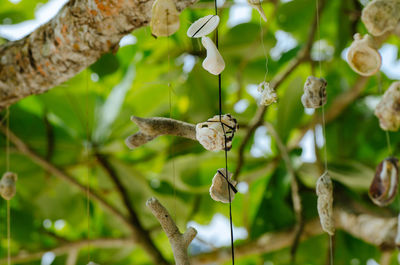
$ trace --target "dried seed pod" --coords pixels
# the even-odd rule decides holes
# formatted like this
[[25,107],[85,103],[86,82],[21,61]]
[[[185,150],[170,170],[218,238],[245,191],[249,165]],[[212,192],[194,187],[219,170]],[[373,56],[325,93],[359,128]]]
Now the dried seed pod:
[[335,229],[333,214],[333,187],[331,179],[327,171],[321,176],[320,176],[317,182],[316,187],[316,191],[318,198],[317,203],[317,207],[322,229],[330,235],[334,235]]
[[304,93],[301,98],[302,103],[305,108],[318,108],[326,104],[327,100],[326,88],[327,84],[326,80],[322,78],[318,78],[313,76],[309,76],[306,81],[304,87]]
[[216,201],[218,201],[224,203],[230,203],[229,199],[228,186],[229,184],[230,198],[232,202],[237,191],[235,187],[237,183],[237,182],[231,179],[233,174],[228,171],[228,181],[226,178],[226,169],[220,168],[214,176],[212,181],[212,185],[209,190],[211,198]]
[[277,101],[277,95],[273,88],[270,87],[269,83],[264,81],[265,82],[260,83],[257,90],[261,93],[261,97],[260,102],[261,105],[268,106]]
[[197,124],[196,127],[196,139],[202,144],[205,149],[212,151],[216,151],[225,150],[225,141],[224,130],[226,137],[226,150],[230,150],[232,146],[232,141],[235,133],[238,127],[236,119],[229,114],[221,115],[221,122],[219,115],[214,116],[214,117],[209,119],[205,122]]
[[386,90],[382,98],[376,107],[375,111],[375,115],[379,118],[380,126],[383,130],[392,131],[398,131],[400,124],[400,81],[392,83],[390,87]]
[[400,22],[400,0],[375,0],[370,2],[369,2],[367,6],[363,9],[361,18],[369,33],[375,36],[380,36],[388,32],[394,31]]
[[11,172],[8,172],[4,173],[0,181],[0,195],[6,200],[10,200],[15,196],[16,192],[16,182],[18,178],[16,173]]
[[378,166],[373,180],[370,186],[369,190],[369,194],[372,201],[377,205],[381,207],[385,206],[391,203],[394,199],[397,193],[398,179],[398,159],[393,157],[389,157],[382,161]]
[[222,57],[214,43],[209,37],[203,36],[201,41],[203,45],[207,51],[207,55],[202,64],[203,68],[209,72],[214,75],[218,75],[223,71],[225,67],[225,63]]
[[398,215],[397,226],[397,231],[395,239],[395,243],[397,248],[400,249],[400,214]]
[[209,34],[216,29],[219,23],[220,19],[218,15],[208,15],[197,20],[191,25],[187,31],[187,36],[193,38],[199,38],[205,36]]
[[175,33],[179,28],[180,24],[179,17],[179,13],[177,9],[173,0],[155,0],[152,7],[150,26],[152,34],[157,37],[164,36],[169,36]]
[[367,34],[362,38],[360,34],[354,34],[354,40],[349,49],[347,56],[347,60],[351,68],[357,73],[363,76],[369,76],[373,75],[379,71],[381,66],[382,60],[381,56],[378,50],[372,37]]
[[266,22],[267,20],[267,18],[261,4],[261,0],[247,0],[248,4],[256,10],[260,15],[262,19]]

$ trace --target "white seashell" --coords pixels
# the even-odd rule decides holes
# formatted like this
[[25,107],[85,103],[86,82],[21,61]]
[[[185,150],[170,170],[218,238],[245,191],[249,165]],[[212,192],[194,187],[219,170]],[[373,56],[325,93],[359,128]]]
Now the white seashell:
[[317,180],[316,188],[316,192],[318,197],[317,203],[317,207],[321,225],[323,230],[332,236],[335,232],[335,228],[333,214],[333,187],[331,179],[327,171]]
[[202,43],[205,48],[207,51],[207,55],[202,64],[203,68],[209,72],[214,75],[218,75],[223,71],[225,67],[225,63],[222,57],[214,43],[209,37],[203,36],[202,39]]
[[261,4],[261,0],[247,0],[248,4],[252,7],[257,11],[265,22],[267,21],[267,18]]
[[354,40],[349,49],[347,56],[347,60],[350,66],[354,71],[363,76],[369,76],[373,75],[379,71],[381,66],[381,60],[382,62],[381,56],[375,46],[374,41],[371,36],[367,34],[362,38],[360,34],[354,34]]
[[[209,119],[205,122],[197,124],[196,127],[196,138],[204,148],[210,151],[218,151],[225,150],[225,140],[224,131],[225,129],[226,141],[226,149],[230,150],[232,146],[232,141],[235,133],[237,129],[237,121],[230,114],[226,114],[221,116],[221,122],[219,116],[219,115],[214,116],[214,117]],[[225,127],[222,127],[221,123],[222,122]]]
[[380,36],[386,33],[391,32],[399,25],[400,21],[400,0],[375,0],[368,3],[366,7],[363,9],[361,18],[369,33],[375,36]]
[[173,0],[155,0],[152,7],[150,26],[153,35],[158,37],[163,36],[169,36],[175,33],[179,28],[180,24],[179,17],[179,13],[177,9]]
[[220,19],[218,15],[209,15],[199,19],[192,23],[192,24],[187,31],[187,36],[193,38],[199,38],[205,36],[209,34],[216,29],[220,21]]
[[[209,190],[211,198],[216,201],[218,201],[224,203],[228,203],[233,201],[235,194],[237,191],[235,187],[237,183],[237,182],[231,179],[232,177],[232,173],[228,172],[228,180],[225,178],[226,174],[226,169],[222,168],[220,168],[214,176],[212,181],[212,185]],[[229,181],[230,185],[229,186],[229,191],[230,191],[228,194],[228,181]],[[230,201],[229,199],[229,195],[230,193]]]
[[376,107],[375,111],[375,115],[379,118],[380,126],[383,130],[390,131],[398,131],[400,126],[400,104],[399,106],[400,98],[400,81],[392,83],[390,87],[386,90],[382,98]]
[[270,87],[269,83],[264,81],[265,82],[260,83],[257,90],[261,93],[260,105],[268,106],[277,101],[277,95],[275,91]]
[[397,194],[398,180],[398,159],[394,157],[389,157],[384,160],[377,166],[375,175],[369,189],[369,195],[372,201],[377,205],[381,207],[385,206],[391,203],[395,198]]
[[16,173],[10,172],[5,172],[2,177],[0,181],[0,195],[6,200],[10,200],[15,196],[16,192],[16,182],[18,178]]
[[306,81],[304,87],[304,93],[301,98],[302,103],[305,108],[318,108],[326,104],[327,100],[326,88],[327,84],[326,80],[322,78],[318,78],[313,76],[309,76]]

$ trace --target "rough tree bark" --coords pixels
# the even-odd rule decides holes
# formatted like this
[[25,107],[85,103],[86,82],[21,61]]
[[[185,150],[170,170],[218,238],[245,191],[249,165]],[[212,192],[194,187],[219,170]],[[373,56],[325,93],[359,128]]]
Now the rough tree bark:
[[[70,0],[52,20],[39,28],[24,39],[4,44],[0,48],[0,110],[19,100],[33,94],[40,94],[64,82],[77,74],[93,63],[103,54],[111,51],[115,52],[118,48],[119,41],[125,35],[136,29],[147,25],[151,18],[151,7],[154,0]],[[176,7],[180,11],[198,0],[176,0]]]

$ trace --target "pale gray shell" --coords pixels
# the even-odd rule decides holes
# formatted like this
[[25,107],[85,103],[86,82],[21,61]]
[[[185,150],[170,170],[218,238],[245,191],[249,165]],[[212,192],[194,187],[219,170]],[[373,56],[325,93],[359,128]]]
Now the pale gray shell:
[[361,18],[369,33],[375,36],[380,36],[386,33],[394,30],[398,25],[400,21],[400,0],[375,0],[370,2],[369,2],[367,6],[363,9]]
[[169,36],[175,33],[179,29],[180,25],[179,17],[179,13],[177,9],[173,0],[155,0],[152,7],[150,26],[152,34],[158,37],[163,36]]
[[263,83],[260,83],[257,90],[261,95],[260,101],[260,105],[268,106],[272,104],[273,103],[277,102],[277,95],[273,88],[270,87],[269,83],[265,82],[261,82]]
[[187,36],[193,38],[199,38],[205,36],[209,34],[216,29],[219,23],[220,19],[218,15],[209,15],[199,19],[192,23],[192,24],[187,31]]
[[6,200],[10,200],[15,196],[16,192],[16,188],[17,174],[16,174],[12,172],[8,172],[4,173],[0,181],[0,195]]
[[391,131],[398,131],[400,124],[400,81],[392,83],[390,87],[386,90],[382,98],[376,107],[375,111],[375,115],[379,118],[380,127],[384,130]]
[[[211,198],[216,201],[218,201],[224,203],[229,203],[228,183],[227,182],[226,178],[223,176],[226,176],[226,169],[222,168],[220,168],[214,176],[212,181],[212,185],[209,190]],[[236,186],[237,182],[231,179],[232,177],[232,173],[228,172],[228,179],[230,183],[234,186]],[[233,201],[235,194],[235,192],[230,188],[229,187],[231,201]]]
[[367,34],[362,38],[360,34],[354,34],[354,40],[349,49],[347,55],[347,60],[351,68],[357,73],[363,76],[371,76],[375,74],[379,71],[381,66],[382,60],[381,56],[376,46],[372,37]]
[[205,122],[197,124],[196,127],[196,138],[204,148],[210,151],[218,151],[225,150],[225,144],[224,129],[226,135],[226,146],[227,150],[230,150],[232,146],[232,142],[234,134],[238,128],[236,119],[229,114],[221,115],[221,120],[224,125],[224,128],[222,126],[219,115],[214,116],[214,117],[209,119]]
[[317,203],[317,207],[321,225],[323,230],[332,236],[335,232],[335,229],[333,213],[333,187],[331,179],[327,171],[322,175],[321,175],[317,181],[316,187],[316,191],[318,198]]
[[313,76],[309,76],[306,81],[304,85],[304,93],[301,98],[302,103],[305,108],[318,108],[326,104],[327,100],[327,96],[326,89],[327,84],[326,80],[322,78],[318,78]]

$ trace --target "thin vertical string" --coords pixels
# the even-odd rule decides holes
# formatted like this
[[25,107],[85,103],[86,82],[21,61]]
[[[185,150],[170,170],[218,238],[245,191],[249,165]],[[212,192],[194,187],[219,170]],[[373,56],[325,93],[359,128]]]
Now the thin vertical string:
[[[235,261],[234,254],[234,247],[233,232],[232,209],[231,193],[231,189],[229,181],[228,164],[228,160],[227,139],[226,134],[225,127],[222,121],[222,76],[220,73],[218,76],[219,104],[219,121],[221,124],[222,129],[224,134],[224,139],[225,167],[225,178],[227,182],[227,186],[229,202],[229,208],[230,228],[231,250],[232,261],[232,265],[234,265],[234,259]],[[218,30],[218,26],[216,29],[215,38],[215,43],[218,50],[219,45]],[[218,14],[217,0],[214,0],[215,14],[215,15],[219,15]]]
[[7,264],[10,265],[11,265],[11,230],[10,206],[10,200],[7,200]]
[[[173,105],[172,100],[172,85],[170,81],[171,80],[170,75],[171,70],[170,55],[170,42],[168,20],[169,13],[167,8],[166,14],[167,34],[167,61],[168,65],[167,80],[168,80],[167,84],[169,92],[169,118],[172,119],[172,109]],[[173,181],[174,199],[174,221],[176,222],[177,209],[177,205],[176,200],[177,202],[176,193],[176,181],[175,166],[175,162],[173,158],[172,157],[173,155],[173,145],[171,142],[169,151],[170,153],[170,158],[172,158],[172,162],[171,164],[172,168]]]
[[6,145],[6,171],[9,171],[10,169],[10,150],[9,132],[10,120],[10,114],[9,107],[7,107],[6,110]]
[[[264,77],[264,82],[266,82],[269,70],[268,67],[268,56],[266,52],[264,41],[264,33],[262,24],[262,20],[261,15],[259,18],[260,34],[261,43],[264,55],[266,61],[265,62],[266,71]],[[261,5],[261,0],[259,2]]]
[[86,73],[86,93],[85,102],[86,107],[85,111],[86,119],[85,123],[86,141],[84,148],[85,157],[87,165],[86,170],[86,205],[87,227],[87,235],[88,243],[87,245],[88,249],[88,253],[87,258],[89,263],[91,260],[91,256],[90,235],[91,229],[90,206],[90,164],[89,149],[88,147],[90,139],[89,134],[89,71],[87,68]]
[[[8,199],[6,204],[7,210],[7,261],[7,265],[11,265],[11,223],[10,206],[10,202]],[[10,119],[10,114],[9,107],[7,107],[6,110],[6,161],[6,171],[9,172],[10,170],[10,143],[9,139]]]

